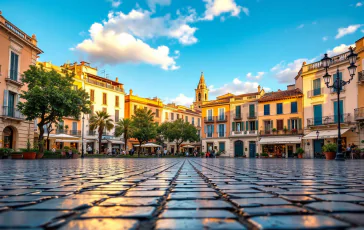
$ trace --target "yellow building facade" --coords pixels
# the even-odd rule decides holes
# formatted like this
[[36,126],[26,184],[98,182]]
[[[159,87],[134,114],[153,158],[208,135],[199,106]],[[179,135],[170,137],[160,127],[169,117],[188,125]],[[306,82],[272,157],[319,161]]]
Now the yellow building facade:
[[358,98],[358,105],[354,112],[355,120],[358,124],[357,126],[358,138],[358,144],[360,148],[364,148],[364,67],[363,69],[364,63],[364,37],[355,42],[356,46],[355,51],[358,55],[358,57],[356,65],[358,66],[357,68],[358,76],[357,74]]

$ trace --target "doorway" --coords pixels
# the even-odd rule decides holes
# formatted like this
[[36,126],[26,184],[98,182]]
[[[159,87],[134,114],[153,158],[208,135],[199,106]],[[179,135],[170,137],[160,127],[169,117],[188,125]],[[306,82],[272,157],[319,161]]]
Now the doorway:
[[315,156],[317,152],[318,153],[321,154],[322,152],[322,147],[324,144],[324,139],[320,139],[318,140],[313,140],[313,146],[314,144],[313,148],[314,150],[314,154]]
[[255,158],[256,156],[256,142],[252,141],[250,141],[249,144],[249,158]]
[[3,131],[3,138],[4,148],[8,148],[12,149],[14,146],[13,147],[13,142],[14,138],[13,137],[14,133],[12,128],[8,126],[9,127],[6,127]]
[[237,141],[235,141],[234,146],[234,156],[237,157],[242,157],[243,155],[243,142],[239,140]]

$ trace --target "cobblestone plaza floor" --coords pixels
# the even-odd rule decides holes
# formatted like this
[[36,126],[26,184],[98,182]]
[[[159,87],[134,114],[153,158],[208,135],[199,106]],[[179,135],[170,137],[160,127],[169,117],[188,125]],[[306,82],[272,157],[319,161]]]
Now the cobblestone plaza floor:
[[364,229],[364,161],[349,161],[341,162],[321,160],[267,159],[198,159],[194,158],[184,159],[93,159],[61,160],[0,160],[0,228],[18,229],[22,228],[39,229],[45,228],[54,229],[307,229]]

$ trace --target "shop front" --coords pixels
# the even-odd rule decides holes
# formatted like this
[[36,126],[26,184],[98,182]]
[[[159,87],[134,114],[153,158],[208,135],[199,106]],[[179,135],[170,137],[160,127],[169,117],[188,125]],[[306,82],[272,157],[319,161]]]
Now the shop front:
[[267,153],[269,157],[274,158],[284,158],[293,157],[293,156],[297,149],[301,146],[302,138],[301,136],[285,136],[283,137],[262,137],[259,142],[260,146],[261,153]]

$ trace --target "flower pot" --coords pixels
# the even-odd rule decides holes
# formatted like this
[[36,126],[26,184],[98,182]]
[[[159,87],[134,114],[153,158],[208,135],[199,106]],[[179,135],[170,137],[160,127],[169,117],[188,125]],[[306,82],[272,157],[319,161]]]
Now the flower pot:
[[23,154],[12,154],[11,157],[11,159],[22,159],[23,158]]
[[72,158],[75,159],[80,158],[80,155],[78,154],[73,154]]
[[302,154],[298,154],[298,158],[302,159],[303,157],[303,155]]
[[335,159],[336,155],[336,152],[324,152],[325,156],[327,160],[331,160]]
[[42,159],[44,155],[44,153],[36,153],[36,159]]
[[35,159],[36,157],[36,152],[23,152],[23,159]]

